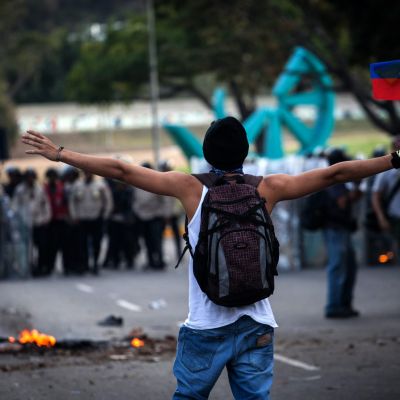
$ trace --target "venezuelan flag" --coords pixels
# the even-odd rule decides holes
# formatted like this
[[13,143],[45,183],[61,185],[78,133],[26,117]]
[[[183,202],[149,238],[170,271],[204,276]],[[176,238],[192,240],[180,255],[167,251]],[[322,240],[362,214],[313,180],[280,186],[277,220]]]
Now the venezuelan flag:
[[400,60],[393,61],[374,63],[370,64],[370,76],[372,81],[373,97],[378,100],[400,100]]

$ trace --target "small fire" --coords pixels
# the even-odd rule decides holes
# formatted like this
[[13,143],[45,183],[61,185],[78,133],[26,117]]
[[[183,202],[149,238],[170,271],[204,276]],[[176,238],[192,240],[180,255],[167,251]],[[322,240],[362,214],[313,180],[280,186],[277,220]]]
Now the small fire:
[[394,253],[390,251],[384,254],[380,254],[378,258],[379,263],[383,264],[388,262],[394,258]]
[[382,263],[387,263],[389,259],[387,255],[385,254],[381,254],[379,257],[379,262]]
[[[56,339],[52,336],[42,333],[35,329],[31,330],[26,329],[19,333],[18,342],[22,344],[33,343],[40,347],[53,347],[56,343]],[[18,340],[13,337],[9,337],[9,343],[14,343]]]
[[132,339],[131,344],[133,347],[138,348],[142,347],[146,344],[145,343],[144,341],[140,339],[135,337],[135,338]]

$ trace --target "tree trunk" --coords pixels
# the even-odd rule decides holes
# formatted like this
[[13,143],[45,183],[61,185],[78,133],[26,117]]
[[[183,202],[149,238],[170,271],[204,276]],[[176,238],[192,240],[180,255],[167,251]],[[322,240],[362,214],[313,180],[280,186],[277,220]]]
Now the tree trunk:
[[[325,64],[329,72],[337,78],[342,84],[344,89],[352,93],[354,97],[364,111],[369,120],[378,128],[392,135],[397,135],[400,131],[400,118],[399,111],[395,106],[394,101],[378,101],[372,98],[371,94],[367,91],[365,82],[361,82],[357,79],[353,75],[347,61],[335,42],[326,32],[315,18],[310,17],[308,28],[308,32],[304,33],[302,38],[304,46],[318,56]],[[319,43],[324,46],[324,52],[320,51],[314,41],[315,36],[319,38]],[[327,52],[330,58],[323,56]]]
[[[229,84],[232,94],[238,108],[242,121],[248,118],[255,110],[255,99],[251,97],[251,104],[247,104],[245,100],[243,93],[240,87],[235,80],[230,80]],[[257,138],[255,142],[255,149],[257,153],[261,154],[263,150],[265,134],[263,131]]]

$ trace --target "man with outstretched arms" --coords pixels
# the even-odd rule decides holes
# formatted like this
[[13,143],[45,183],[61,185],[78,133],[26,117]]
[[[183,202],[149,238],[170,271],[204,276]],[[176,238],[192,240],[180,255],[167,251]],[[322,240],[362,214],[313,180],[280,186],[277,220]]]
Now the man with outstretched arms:
[[[268,299],[263,299],[252,304],[236,307],[225,307],[214,303],[201,290],[193,274],[193,261],[190,257],[189,266],[189,315],[179,334],[177,354],[173,370],[178,382],[173,399],[206,399],[222,371],[226,366],[232,391],[235,399],[269,399],[273,368],[273,336],[276,323]],[[119,180],[144,190],[162,195],[172,196],[180,200],[188,217],[188,235],[192,249],[196,246],[200,230],[201,206],[208,189],[194,176],[176,171],[162,172],[139,166],[134,166],[119,160],[82,154],[57,146],[48,138],[35,131],[28,131],[21,140],[32,148],[25,153],[42,155],[50,160],[63,162],[101,176]],[[398,153],[372,159],[341,162],[328,167],[313,170],[294,176],[275,174],[263,177],[257,187],[259,194],[266,199],[266,207],[269,214],[279,201],[299,198],[338,183],[358,180],[400,166],[400,157]],[[211,173],[222,176],[241,175],[243,163],[247,155],[249,146],[245,130],[240,122],[231,116],[212,122],[206,133],[203,144],[204,157],[212,167]]]

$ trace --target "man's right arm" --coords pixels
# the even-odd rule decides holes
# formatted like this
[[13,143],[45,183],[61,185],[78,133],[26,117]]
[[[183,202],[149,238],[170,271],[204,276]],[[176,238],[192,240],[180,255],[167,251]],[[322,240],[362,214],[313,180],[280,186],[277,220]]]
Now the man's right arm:
[[53,161],[61,161],[65,163],[100,176],[119,180],[144,190],[158,194],[172,196],[178,198],[182,203],[189,217],[193,214],[201,195],[202,186],[198,180],[190,175],[174,171],[168,172],[161,172],[140,166],[131,165],[119,160],[105,157],[101,157],[84,154],[79,153],[65,149],[61,151],[49,138],[34,131],[28,131],[22,138],[22,142],[32,147],[30,150],[26,151],[27,154],[37,154]]

